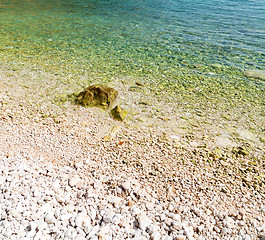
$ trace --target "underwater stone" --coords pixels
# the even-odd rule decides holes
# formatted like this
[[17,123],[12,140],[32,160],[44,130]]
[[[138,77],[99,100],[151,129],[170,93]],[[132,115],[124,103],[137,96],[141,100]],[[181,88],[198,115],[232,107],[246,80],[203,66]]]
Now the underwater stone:
[[245,148],[240,146],[240,147],[233,149],[233,151],[232,152],[238,155],[243,155],[244,156],[249,155],[249,153]]
[[118,94],[118,91],[112,88],[100,85],[96,84],[98,85],[94,85],[90,86],[83,91],[78,94],[76,101],[80,104],[84,106],[93,107],[100,107],[106,109],[110,107],[116,99]]
[[236,133],[238,134],[238,137],[244,140],[250,140],[254,142],[258,142],[258,140],[256,136],[251,132],[249,130],[243,129],[238,129]]
[[122,121],[125,119],[128,113],[128,112],[119,106],[117,105],[116,107],[111,110],[111,115],[115,120]]
[[261,79],[265,80],[265,71],[261,70],[247,70],[243,72],[245,73],[244,74],[245,76],[254,78]]
[[130,91],[137,92],[143,92],[143,89],[138,85],[136,86],[131,86],[127,89]]

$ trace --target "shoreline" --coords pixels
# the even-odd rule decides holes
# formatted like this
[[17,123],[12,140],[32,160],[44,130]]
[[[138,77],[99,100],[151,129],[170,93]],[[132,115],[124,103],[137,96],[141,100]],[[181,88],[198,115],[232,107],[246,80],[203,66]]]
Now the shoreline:
[[[160,123],[170,121],[158,118],[158,126],[149,127],[143,120],[136,123],[137,127],[130,127],[130,123],[119,123],[111,119],[107,113],[95,108],[85,108],[73,105],[69,102],[64,102],[65,106],[60,107],[52,102],[43,104],[46,99],[39,99],[40,92],[35,94],[33,99],[27,98],[27,91],[35,91],[29,88],[21,88],[21,83],[15,88],[16,78],[5,79],[2,74],[1,83],[1,153],[1,157],[6,165],[18,156],[27,164],[38,164],[42,163],[57,171],[67,166],[71,168],[74,174],[85,180],[85,185],[96,189],[95,181],[101,185],[100,192],[95,193],[104,199],[108,194],[122,198],[123,203],[135,206],[147,206],[152,203],[151,209],[160,204],[166,209],[173,205],[173,212],[180,215],[183,221],[187,221],[192,230],[194,238],[206,237],[207,239],[242,236],[246,234],[252,239],[256,238],[265,232],[264,225],[265,172],[264,167],[264,147],[254,147],[256,139],[248,132],[244,132],[246,136],[246,149],[240,149],[241,144],[231,148],[220,148],[211,147],[211,139],[203,139],[210,144],[206,146],[193,140],[191,133],[190,139],[174,132],[164,134],[165,130],[159,126]],[[130,185],[130,190],[135,191],[132,195],[118,190],[125,182]],[[157,221],[151,213],[153,220],[166,232],[162,221]],[[207,218],[207,223],[204,227],[198,228],[201,224],[203,216]],[[188,236],[182,228],[174,234]],[[220,142],[229,140],[224,133],[220,138]],[[217,222],[208,219],[216,218],[219,214],[223,215]],[[225,222],[227,218],[234,221],[231,225]],[[141,100],[141,95],[136,93],[137,101]],[[29,82],[34,82],[34,76]],[[148,207],[143,211],[148,213]]]
[[[225,176],[229,176],[229,171],[236,175],[240,175],[240,179],[243,183],[252,187],[263,194],[265,193],[265,172],[264,167],[265,143],[262,133],[262,123],[264,119],[262,112],[262,107],[245,110],[245,115],[240,115],[241,109],[236,115],[232,115],[233,111],[222,111],[218,114],[219,108],[213,112],[195,105],[190,109],[178,103],[174,104],[174,99],[170,95],[154,94],[152,86],[136,86],[136,79],[116,79],[108,84],[119,92],[118,103],[130,112],[125,122],[116,121],[109,117],[109,112],[94,108],[85,108],[74,104],[67,96],[74,93],[63,88],[62,94],[58,94],[58,87],[62,85],[52,81],[53,75],[49,76],[41,72],[19,72],[8,77],[8,72],[2,71],[0,86],[1,86],[2,108],[1,114],[6,114],[4,110],[11,111],[17,110],[12,119],[16,121],[32,121],[37,123],[48,120],[60,126],[65,122],[78,122],[77,127],[85,136],[90,120],[98,131],[92,135],[104,143],[116,141],[127,142],[123,139],[130,139],[130,135],[141,140],[135,142],[142,147],[146,144],[152,146],[153,142],[158,143],[173,150],[168,151],[182,152],[190,157],[189,161],[195,166],[201,165],[207,168],[220,168]],[[28,110],[24,113],[19,110],[20,106]],[[84,122],[79,127],[82,117]],[[175,152],[174,158],[179,159]],[[52,84],[47,86],[48,82]],[[126,145],[122,143],[122,147]]]

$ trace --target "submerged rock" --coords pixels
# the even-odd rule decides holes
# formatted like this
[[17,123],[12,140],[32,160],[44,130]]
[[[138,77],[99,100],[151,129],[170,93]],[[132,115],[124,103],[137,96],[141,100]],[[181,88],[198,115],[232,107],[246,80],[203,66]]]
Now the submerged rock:
[[247,70],[243,72],[245,73],[244,74],[245,76],[254,78],[261,79],[265,80],[265,71],[263,70]]
[[76,101],[80,104],[84,106],[93,107],[100,107],[106,109],[110,107],[116,99],[118,94],[118,91],[112,88],[100,85],[96,84],[98,85],[94,85],[90,86],[83,91],[78,94]]
[[247,155],[249,155],[249,152],[243,147],[239,146],[239,147],[233,149],[233,151],[232,151],[234,154],[246,156]]
[[116,107],[111,110],[111,115],[115,120],[122,121],[125,119],[128,114],[129,113],[118,105]]
[[258,140],[256,136],[251,132],[249,130],[243,129],[238,129],[236,133],[238,134],[238,137],[244,140],[250,140],[254,142],[258,142]]

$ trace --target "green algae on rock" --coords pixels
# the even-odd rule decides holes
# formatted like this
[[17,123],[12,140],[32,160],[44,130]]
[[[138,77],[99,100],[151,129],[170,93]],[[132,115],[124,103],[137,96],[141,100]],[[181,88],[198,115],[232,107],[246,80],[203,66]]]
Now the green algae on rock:
[[116,107],[111,110],[111,115],[115,120],[122,121],[125,119],[128,114],[128,111],[125,110],[118,105]]
[[90,86],[83,91],[79,93],[76,99],[77,103],[78,103],[84,106],[91,107],[99,107],[105,109],[109,108],[114,102],[117,99],[118,91],[112,88],[97,84],[95,85]]

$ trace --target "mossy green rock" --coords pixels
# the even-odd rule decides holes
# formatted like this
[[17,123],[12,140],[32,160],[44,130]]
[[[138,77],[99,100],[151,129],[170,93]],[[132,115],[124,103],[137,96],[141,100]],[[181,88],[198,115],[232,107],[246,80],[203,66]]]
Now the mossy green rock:
[[115,120],[122,121],[125,119],[128,114],[128,112],[119,106],[117,105],[116,107],[111,110],[111,115]]
[[78,94],[76,101],[80,104],[84,106],[91,107],[100,107],[106,109],[110,107],[116,99],[118,95],[118,91],[112,88],[100,85],[92,85],[87,88],[83,91]]

